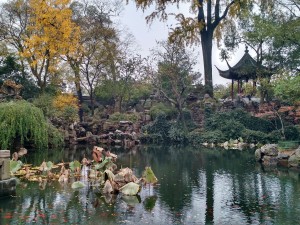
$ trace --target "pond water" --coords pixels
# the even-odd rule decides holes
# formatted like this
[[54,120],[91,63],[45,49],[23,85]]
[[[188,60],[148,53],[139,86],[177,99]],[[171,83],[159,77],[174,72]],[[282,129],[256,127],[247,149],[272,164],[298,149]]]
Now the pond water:
[[[91,185],[79,190],[73,190],[70,183],[62,185],[57,182],[48,183],[41,187],[35,182],[19,182],[16,196],[10,198],[0,199],[0,224],[130,224],[222,224],[226,225],[255,224],[299,224],[300,218],[300,187],[299,172],[290,170],[266,169],[255,163],[253,150],[242,151],[232,150],[203,149],[194,147],[145,146],[128,152],[120,150],[113,151],[118,153],[118,166],[133,168],[136,175],[140,177],[145,166],[151,166],[159,181],[156,186],[144,186],[138,196],[131,197],[119,195],[104,196],[99,193],[98,189]],[[27,161],[40,164],[43,159],[59,162],[63,157],[65,161],[81,160],[84,155],[89,155],[90,148],[81,148],[57,152],[48,156],[37,154],[27,156]]]

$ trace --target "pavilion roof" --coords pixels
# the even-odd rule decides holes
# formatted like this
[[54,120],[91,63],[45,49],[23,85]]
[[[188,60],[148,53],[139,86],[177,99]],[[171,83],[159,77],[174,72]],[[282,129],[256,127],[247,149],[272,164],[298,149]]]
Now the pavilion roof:
[[218,70],[221,77],[228,79],[239,80],[244,80],[248,81],[250,79],[256,79],[258,74],[260,74],[263,76],[270,76],[275,72],[273,72],[267,68],[261,65],[258,65],[256,61],[253,59],[249,53],[247,46],[245,52],[243,56],[238,62],[237,64],[231,67],[227,61],[226,59],[226,61],[229,68],[228,70],[221,70],[217,67]]

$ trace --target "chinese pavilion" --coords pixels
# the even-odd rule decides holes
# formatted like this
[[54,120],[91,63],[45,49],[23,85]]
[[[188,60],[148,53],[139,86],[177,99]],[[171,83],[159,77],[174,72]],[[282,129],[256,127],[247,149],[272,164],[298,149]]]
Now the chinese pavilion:
[[226,79],[231,79],[232,83],[231,90],[231,96],[233,100],[234,94],[234,88],[233,90],[234,82],[236,81],[238,85],[238,94],[242,93],[242,88],[243,82],[247,82],[250,80],[254,81],[253,82],[253,89],[257,88],[256,87],[256,83],[258,76],[263,77],[271,77],[274,72],[273,72],[264,66],[261,65],[256,62],[250,55],[248,50],[248,46],[246,46],[245,52],[243,56],[236,65],[235,65],[231,67],[226,59],[227,66],[228,64],[229,69],[224,71],[219,69],[217,66],[220,76]]

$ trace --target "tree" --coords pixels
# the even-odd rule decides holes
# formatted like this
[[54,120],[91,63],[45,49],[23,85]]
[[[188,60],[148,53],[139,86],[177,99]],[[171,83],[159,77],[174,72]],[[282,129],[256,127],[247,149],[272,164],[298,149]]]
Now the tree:
[[195,61],[192,57],[192,53],[187,51],[181,44],[177,43],[169,43],[163,42],[159,44],[163,47],[164,52],[158,51],[157,54],[158,60],[157,79],[155,87],[157,87],[161,95],[168,101],[175,106],[178,112],[178,120],[184,122],[183,112],[183,108],[188,94],[192,84],[200,78],[201,74],[194,71]]
[[295,104],[299,102],[300,100],[300,78],[299,74],[295,76],[291,76],[287,74],[283,74],[274,81],[274,95],[280,99],[281,100],[286,102],[290,104]]
[[[97,96],[108,99],[112,98],[115,104],[114,109],[115,112],[121,112],[124,101],[129,101],[134,95],[138,95],[138,91],[137,87],[139,86],[139,90],[143,92],[147,96],[147,86],[140,86],[143,82],[141,78],[143,76],[138,76],[138,74],[142,69],[143,63],[143,59],[139,56],[128,56],[123,52],[122,58],[121,55],[113,61],[110,62],[113,63],[109,69],[113,68],[114,70],[111,76],[107,76],[101,83],[97,88]],[[109,73],[112,70],[108,70]],[[143,90],[141,89],[146,88]]]
[[62,146],[63,142],[63,135],[46,120],[43,114],[42,110],[25,101],[21,101],[13,101],[5,103],[0,103],[0,119],[1,117],[0,126],[0,146],[2,149],[23,147],[25,143],[26,144],[33,143],[35,147],[39,149],[43,149],[48,147],[48,143],[57,147]]
[[79,29],[71,20],[72,12],[69,7],[70,0],[55,0],[51,1],[47,0],[13,0],[2,5],[2,14],[0,23],[1,25],[0,34],[1,40],[13,47],[19,53],[22,66],[25,68],[25,61],[42,92],[44,92],[48,83],[53,82],[57,79],[60,56],[74,52],[78,41]]
[[205,85],[208,93],[212,96],[213,94],[212,69],[212,50],[213,38],[221,36],[221,31],[224,26],[225,19],[229,13],[232,18],[238,12],[242,3],[246,3],[248,0],[236,0],[226,1],[214,0],[216,1],[208,0],[189,1],[177,0],[172,1],[158,0],[155,1],[151,0],[135,0],[136,5],[143,10],[145,10],[154,4],[156,8],[155,11],[146,17],[148,22],[151,22],[154,18],[159,18],[162,20],[167,20],[169,15],[166,11],[169,5],[177,5],[178,9],[180,3],[191,2],[191,11],[198,16],[195,18],[185,16],[181,13],[176,14],[175,17],[179,22],[179,26],[171,30],[170,36],[170,40],[174,41],[179,40],[183,40],[189,43],[194,43],[198,41],[198,35],[200,34],[202,50],[204,70],[204,75]]
[[240,43],[244,43],[251,47],[257,54],[257,61],[268,65],[277,66],[292,71],[297,71],[299,66],[299,37],[300,33],[297,28],[299,25],[300,1],[288,0],[283,1],[275,0],[269,1],[254,1],[250,6],[245,7],[238,23],[233,23],[225,38],[225,46],[229,51],[233,51],[238,47]]
[[[28,1],[22,0],[12,0],[8,2],[1,5],[0,12],[0,31],[1,53],[4,45],[6,49],[5,57],[13,53],[15,53],[22,52],[24,48],[24,41],[27,36],[28,38],[28,33],[26,32],[29,22],[29,10]],[[22,76],[26,76],[26,62],[23,58],[17,57],[20,67],[21,65],[20,71],[22,72]]]
[[25,99],[27,99],[35,97],[38,93],[38,89],[34,82],[31,78],[27,73],[22,72],[22,68],[18,61],[14,55],[7,55],[0,64],[0,86],[6,80],[11,80],[23,86],[21,92],[21,96]]
[[[38,85],[41,89],[42,93],[45,89],[47,83],[53,79],[57,70],[57,66],[61,55],[71,54],[76,51],[79,35],[79,28],[71,21],[72,13],[71,9],[69,8],[70,0],[57,0],[49,1],[29,0],[30,15],[29,20],[30,24],[27,28],[27,32],[31,35],[25,39],[23,52],[20,52],[22,57],[26,58],[30,66],[31,71],[37,80]],[[52,73],[52,77],[48,76]]]
[[[92,113],[93,115],[94,109],[95,87],[99,84],[103,76],[106,65],[107,58],[111,49],[115,47],[113,43],[117,41],[117,36],[111,17],[118,14],[118,10],[112,2],[100,1],[101,2],[75,1],[71,5],[73,12],[73,20],[81,29],[81,33],[79,42],[80,46],[77,50],[77,54],[69,55],[67,57],[68,61],[74,73],[74,81],[80,105],[82,103],[82,86],[87,92],[90,98]],[[80,119],[82,120],[82,115]]]
[[[228,56],[228,51],[233,52],[242,43],[244,43],[252,48],[256,54],[257,66],[266,65],[269,69],[280,73],[285,70],[292,74],[297,73],[299,66],[300,47],[299,38],[300,33],[298,32],[299,22],[299,4],[295,1],[280,1],[275,0],[271,1],[253,1],[253,3],[244,8],[244,12],[240,17],[238,22],[232,24],[224,39],[224,44],[225,48],[222,52],[223,58]],[[271,85],[271,81],[269,77],[265,77],[260,74],[258,69],[258,82],[262,101],[267,98],[272,90]]]

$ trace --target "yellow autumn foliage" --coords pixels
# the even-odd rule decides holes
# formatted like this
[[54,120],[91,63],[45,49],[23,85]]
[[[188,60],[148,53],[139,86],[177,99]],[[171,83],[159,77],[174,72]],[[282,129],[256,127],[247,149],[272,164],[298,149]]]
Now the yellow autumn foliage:
[[79,40],[80,36],[80,29],[72,20],[72,11],[70,7],[71,0],[29,0],[29,23],[26,30],[26,36],[24,42],[24,46],[20,52],[20,56],[26,59],[31,67],[31,71],[36,78],[40,87],[45,88],[47,80],[51,80],[51,76],[55,74],[59,66],[60,57],[64,55],[70,55],[75,54],[78,48],[80,48]]
[[78,109],[78,101],[76,97],[72,94],[63,93],[56,96],[53,101],[53,107],[57,110],[62,111],[67,107],[72,107],[76,109]]

